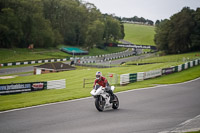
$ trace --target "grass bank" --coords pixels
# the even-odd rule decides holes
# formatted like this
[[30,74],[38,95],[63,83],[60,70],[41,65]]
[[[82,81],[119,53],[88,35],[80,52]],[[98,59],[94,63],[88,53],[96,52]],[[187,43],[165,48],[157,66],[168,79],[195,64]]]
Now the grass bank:
[[0,63],[16,62],[20,61],[35,60],[43,59],[58,58],[66,58],[68,56],[72,56],[68,54],[60,51],[61,50],[54,48],[56,49],[51,48],[47,49],[36,49],[30,50],[25,48],[21,48],[5,49],[1,48],[0,51]]
[[[65,53],[61,51],[57,48],[39,49],[35,48],[37,49],[30,50],[25,48],[18,48],[8,49],[0,48],[0,63],[4,63],[15,62],[31,60],[48,59],[57,58],[55,59],[60,59],[68,57],[72,57],[72,55]],[[118,52],[123,51],[126,49],[124,48],[111,48],[109,47],[105,49],[104,50],[96,48],[90,50],[88,56],[91,56],[103,54],[114,53]]]
[[150,45],[155,46],[155,44],[153,40],[154,40],[154,38],[155,30],[154,32],[155,27],[153,26],[142,25],[134,24],[129,24],[125,23],[124,26],[125,36],[124,40],[131,42],[134,44],[145,45]]
[[179,64],[187,61],[196,59],[200,58],[200,52],[191,52],[193,53],[177,54],[163,56],[159,56],[148,58],[143,59],[135,61],[129,62],[128,63],[128,64],[137,63],[164,63],[171,62],[175,62],[179,63]]

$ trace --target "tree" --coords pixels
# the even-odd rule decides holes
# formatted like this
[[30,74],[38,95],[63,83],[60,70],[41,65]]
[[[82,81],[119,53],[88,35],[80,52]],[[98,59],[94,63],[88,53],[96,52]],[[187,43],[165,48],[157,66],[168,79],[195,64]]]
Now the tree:
[[165,53],[179,53],[188,52],[193,48],[197,46],[198,48],[199,36],[199,30],[198,21],[199,19],[197,11],[196,12],[187,7],[184,7],[179,13],[175,14],[171,17],[170,16],[170,20],[166,20],[162,21],[158,24],[158,22],[157,21],[156,28],[156,32],[154,40],[158,48],[165,51]]
[[193,14],[195,15],[194,18],[195,22],[195,26],[190,39],[191,39],[192,43],[192,48],[190,49],[195,50],[200,50],[200,8],[197,8],[195,13]]
[[168,19],[164,19],[166,20],[161,21],[159,25],[156,25],[156,30],[155,28],[156,35],[155,33],[154,41],[157,46],[158,49],[165,52],[166,53],[168,53],[169,52],[168,41],[169,30],[171,29],[169,29],[170,21]]
[[187,7],[186,7],[181,10],[182,11],[176,14],[171,17],[170,25],[171,29],[168,38],[168,43],[170,52],[175,53],[181,53],[189,51],[191,47],[191,42],[190,37],[192,32],[194,28],[194,24],[193,15],[192,15],[194,11]]
[[27,48],[30,44],[34,44],[35,47],[49,47],[56,46],[61,43],[74,46],[74,45],[83,46],[93,47],[95,45],[103,45],[105,41],[116,41],[120,38],[124,37],[124,28],[122,24],[115,18],[111,15],[104,15],[98,10],[94,4],[88,3],[83,3],[78,0],[0,0],[0,41],[1,47],[23,47]]
[[103,43],[103,39],[104,27],[104,23],[100,22],[102,21],[97,20],[95,21],[88,27],[87,36],[86,43],[89,49],[94,47],[95,46],[101,46]]
[[5,47],[7,48],[15,46],[20,42],[20,39],[22,35],[21,27],[21,23],[19,21],[17,17],[14,13],[13,9],[8,8],[4,8],[1,10],[0,17],[0,37],[1,35],[0,40],[0,47]]
[[118,21],[111,16],[107,15],[105,15],[105,26],[104,35],[104,39],[106,43],[113,42],[114,40],[114,42],[118,40],[123,38],[124,33],[122,33],[123,31],[122,27],[119,21]]
[[156,26],[160,24],[160,20],[156,20],[155,24]]

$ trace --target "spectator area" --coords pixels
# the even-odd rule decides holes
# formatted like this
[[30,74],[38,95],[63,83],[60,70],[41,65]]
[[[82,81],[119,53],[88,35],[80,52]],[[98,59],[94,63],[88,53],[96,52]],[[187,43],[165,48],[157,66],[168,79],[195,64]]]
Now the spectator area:
[[79,55],[83,55],[88,54],[88,51],[85,51],[78,48],[72,47],[65,47],[61,48],[61,51],[65,52],[69,54]]

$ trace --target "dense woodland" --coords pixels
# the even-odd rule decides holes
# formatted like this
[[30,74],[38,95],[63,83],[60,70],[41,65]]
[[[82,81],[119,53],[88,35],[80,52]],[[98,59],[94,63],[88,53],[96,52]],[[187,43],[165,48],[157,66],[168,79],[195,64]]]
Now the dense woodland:
[[167,19],[160,21],[156,21],[156,32],[154,40],[156,44],[158,49],[163,51],[167,54],[184,53],[184,52],[195,51],[200,50],[200,7],[195,10],[193,10],[187,7],[184,7],[181,11],[171,16],[169,20]]
[[23,48],[27,48],[30,44],[34,44],[34,47],[54,47],[60,44],[62,44],[85,47],[85,48],[89,49],[95,46],[100,46],[104,44],[104,43],[113,42],[124,37],[124,29],[123,24],[121,24],[119,20],[115,19],[112,15],[102,14],[93,4],[84,2],[77,0],[0,0],[0,47],[3,48],[19,47]]
[[[93,48],[94,46],[103,47],[103,44],[117,41],[124,38],[124,27],[121,21],[130,21],[146,23],[153,25],[153,21],[135,16],[131,18],[122,18],[106,14],[102,14],[92,3],[83,2],[80,0],[0,0],[0,48],[11,48],[13,47],[26,48],[33,43],[35,48],[55,47],[60,44],[65,44],[67,45],[84,47],[87,49]],[[200,49],[200,7],[195,10],[185,7],[181,11],[175,14],[168,19],[162,20],[161,21],[157,20],[155,24],[156,26],[154,42],[159,50],[163,51],[167,54],[176,53],[182,53]]]

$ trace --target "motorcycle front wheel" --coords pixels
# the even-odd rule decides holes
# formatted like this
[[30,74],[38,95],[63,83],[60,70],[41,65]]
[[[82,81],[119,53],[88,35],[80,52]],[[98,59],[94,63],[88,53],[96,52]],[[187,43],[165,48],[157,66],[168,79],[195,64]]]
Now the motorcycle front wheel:
[[102,96],[98,96],[95,100],[95,105],[98,111],[100,111],[100,112],[104,110],[105,103],[106,103],[104,98]]

